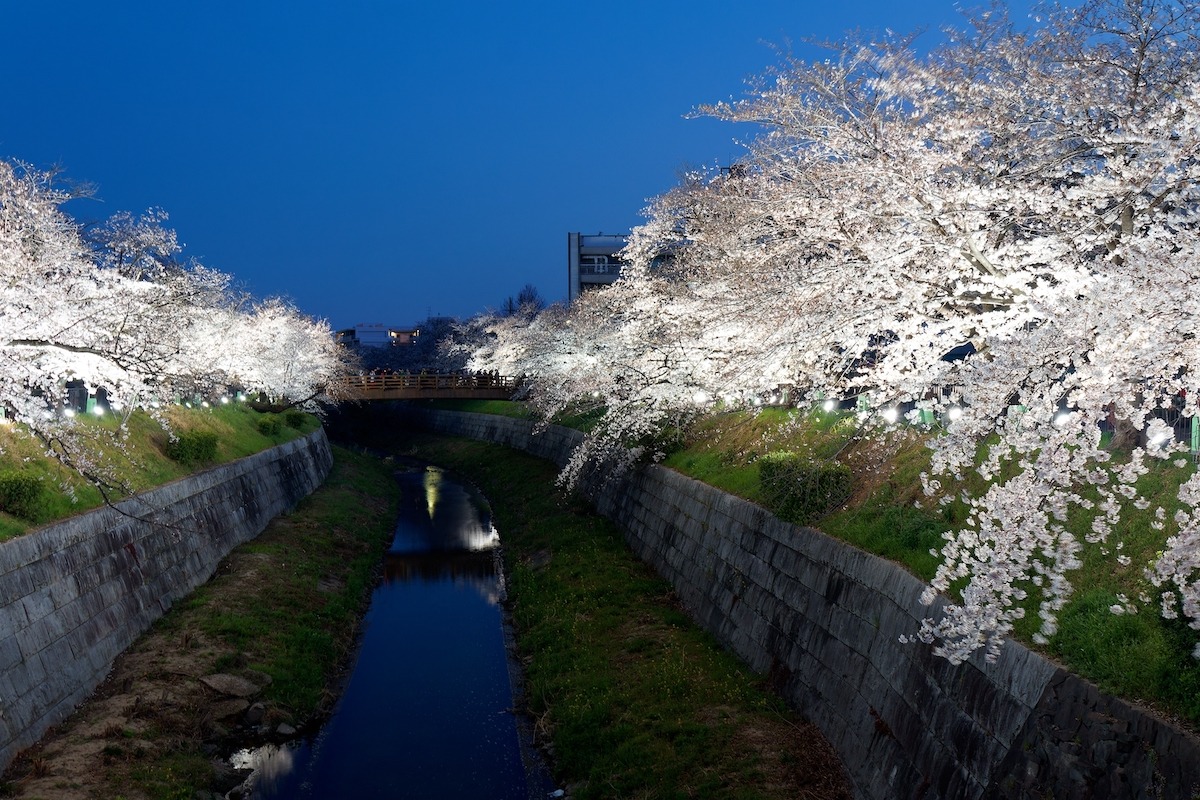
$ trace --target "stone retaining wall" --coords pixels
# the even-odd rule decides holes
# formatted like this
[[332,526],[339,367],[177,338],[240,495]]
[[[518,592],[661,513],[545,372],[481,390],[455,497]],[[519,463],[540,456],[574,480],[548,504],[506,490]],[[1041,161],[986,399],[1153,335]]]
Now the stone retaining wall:
[[306,437],[178,481],[130,499],[34,531],[0,545],[0,772],[23,749],[36,742],[49,727],[62,721],[106,676],[113,660],[174,603],[211,577],[220,559],[238,545],[258,535],[275,516],[291,508],[321,484],[331,468],[332,455],[323,429]]
[[[1200,791],[1200,739],[1096,689],[1019,644],[1007,641],[996,664],[977,657],[957,667],[932,656],[926,647],[899,643],[900,635],[913,633],[930,610],[918,602],[924,585],[898,565],[862,552],[815,530],[785,524],[757,506],[666,469],[650,466],[620,481],[584,486],[599,511],[621,525],[633,550],[670,581],[692,617],[770,681],[777,690],[820,727],[840,753],[858,797],[885,800],[896,798],[1195,798]],[[477,414],[409,410],[411,420],[438,432],[487,440],[522,449],[562,465],[581,436],[577,432],[553,427],[535,434],[529,421]]]

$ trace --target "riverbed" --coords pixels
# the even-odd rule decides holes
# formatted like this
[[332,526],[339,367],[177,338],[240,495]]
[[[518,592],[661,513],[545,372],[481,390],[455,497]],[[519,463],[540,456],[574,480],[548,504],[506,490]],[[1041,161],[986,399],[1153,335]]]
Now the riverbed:
[[495,529],[486,499],[470,485],[431,465],[412,465],[398,472],[402,493],[395,533],[385,558],[382,580],[372,595],[354,668],[333,714],[315,734],[293,742],[241,751],[232,758],[233,766],[255,770],[246,785],[247,796],[260,800],[290,798],[491,798],[498,800],[543,799],[552,788],[514,709],[514,666],[505,645],[502,572],[499,568],[500,533]]

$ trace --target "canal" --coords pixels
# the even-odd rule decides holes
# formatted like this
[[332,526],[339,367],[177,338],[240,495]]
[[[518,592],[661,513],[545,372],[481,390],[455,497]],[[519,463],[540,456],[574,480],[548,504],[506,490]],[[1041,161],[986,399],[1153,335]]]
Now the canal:
[[401,506],[393,540],[385,559],[383,580],[374,592],[366,615],[356,663],[333,714],[315,735],[284,745],[271,745],[234,754],[233,766],[253,769],[246,796],[256,800],[337,798],[489,798],[493,800],[544,798],[553,790],[513,711],[513,686],[501,602],[504,586],[498,563],[499,534],[492,523],[490,508],[480,492],[435,466],[413,465],[400,469]]

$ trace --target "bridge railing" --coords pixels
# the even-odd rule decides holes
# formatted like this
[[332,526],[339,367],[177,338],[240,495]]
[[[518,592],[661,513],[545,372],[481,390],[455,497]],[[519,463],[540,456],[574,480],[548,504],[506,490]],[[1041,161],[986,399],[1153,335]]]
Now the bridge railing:
[[338,389],[345,395],[353,397],[420,396],[453,396],[457,397],[511,395],[518,388],[519,380],[511,376],[503,376],[492,373],[448,373],[440,374],[418,373],[385,373],[350,376],[339,382]]

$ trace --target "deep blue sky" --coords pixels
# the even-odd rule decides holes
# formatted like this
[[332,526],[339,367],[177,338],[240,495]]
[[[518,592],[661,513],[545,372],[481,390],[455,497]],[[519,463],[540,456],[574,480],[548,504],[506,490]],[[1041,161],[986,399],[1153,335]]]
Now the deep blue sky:
[[[682,168],[730,163],[750,129],[684,116],[697,104],[744,96],[745,80],[776,62],[770,44],[839,37],[849,29],[931,30],[961,20],[951,0],[861,0],[851,3],[803,0],[659,0],[472,2],[389,0],[208,0],[202,3],[155,0],[0,0],[7,79],[0,133],[0,156],[42,166],[61,164],[69,177],[97,183],[99,201],[71,202],[68,211],[83,219],[158,206],[168,211],[189,256],[231,274],[257,295],[287,295],[304,311],[342,328],[359,322],[413,325],[431,313],[464,317],[499,304],[530,282],[551,302],[566,297],[566,232],[622,232],[637,224],[647,199],[673,186]],[[1013,3],[1015,18],[1026,14],[1027,2]]]

